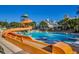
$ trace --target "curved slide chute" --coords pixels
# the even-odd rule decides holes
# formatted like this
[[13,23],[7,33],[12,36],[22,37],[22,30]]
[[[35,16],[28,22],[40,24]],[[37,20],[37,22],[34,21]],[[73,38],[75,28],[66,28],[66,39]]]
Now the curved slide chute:
[[53,52],[51,53],[60,54],[73,54],[76,53],[72,50],[71,46],[70,46],[67,44],[63,42],[60,42],[56,44],[53,44]]
[[[32,28],[33,27],[29,26],[25,28],[20,28],[8,29],[4,31],[3,32],[3,37],[7,40],[19,47],[26,51],[27,52],[28,50],[29,53],[38,54],[73,54],[74,52],[71,47],[71,46],[63,42],[59,42],[55,44],[51,44],[53,45],[51,47],[47,47],[50,45],[49,44],[42,42],[36,41],[38,40],[33,40],[32,38],[27,36],[23,36],[19,34],[14,33],[14,32],[26,30],[31,30]],[[49,51],[50,48],[51,51]],[[46,46],[46,49],[43,48],[45,48]]]

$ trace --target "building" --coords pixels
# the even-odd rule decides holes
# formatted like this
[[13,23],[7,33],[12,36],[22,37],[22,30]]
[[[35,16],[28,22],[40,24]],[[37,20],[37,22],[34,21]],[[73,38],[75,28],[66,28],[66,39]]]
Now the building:
[[57,28],[58,28],[59,25],[54,21],[53,21],[48,18],[48,19],[45,20],[46,24],[47,22],[48,27],[52,29],[53,30]]

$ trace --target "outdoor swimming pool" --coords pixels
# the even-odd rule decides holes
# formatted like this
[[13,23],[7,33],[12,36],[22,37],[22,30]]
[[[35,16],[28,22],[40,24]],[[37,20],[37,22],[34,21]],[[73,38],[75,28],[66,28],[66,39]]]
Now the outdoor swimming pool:
[[67,42],[73,42],[78,41],[74,38],[79,38],[79,36],[71,34],[60,33],[56,32],[39,32],[33,31],[31,32],[22,32],[21,34],[25,36],[30,36],[34,39],[45,42],[46,43],[50,44],[55,43],[60,41]]

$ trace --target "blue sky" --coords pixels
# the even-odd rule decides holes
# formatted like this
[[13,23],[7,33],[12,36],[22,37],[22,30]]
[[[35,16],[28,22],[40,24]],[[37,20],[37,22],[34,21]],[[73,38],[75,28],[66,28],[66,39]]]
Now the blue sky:
[[78,6],[74,5],[0,5],[0,21],[4,21],[13,22],[20,22],[22,18],[20,17],[24,14],[28,14],[30,19],[34,20],[32,21],[41,22],[39,21],[43,20],[47,18],[50,18],[55,21],[58,21],[62,19],[65,14],[67,14],[71,16],[72,17],[74,17],[76,14],[76,10]]

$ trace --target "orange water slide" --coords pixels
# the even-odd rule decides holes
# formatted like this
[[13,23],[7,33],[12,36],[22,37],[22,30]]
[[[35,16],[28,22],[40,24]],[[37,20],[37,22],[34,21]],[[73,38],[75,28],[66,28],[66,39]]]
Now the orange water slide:
[[60,54],[73,54],[77,53],[73,51],[70,45],[67,44],[63,42],[60,42],[56,44],[53,44],[53,52],[51,53]]
[[3,37],[10,42],[21,48],[27,52],[34,54],[73,54],[74,52],[71,47],[72,46],[70,46],[67,44],[63,42],[59,42],[55,44],[52,44],[52,45],[42,42],[35,40],[32,38],[27,36],[23,36],[19,34],[17,34],[14,32],[26,30],[31,30],[32,28],[33,27],[29,26],[26,28],[20,28],[8,29],[4,31],[3,32]]

